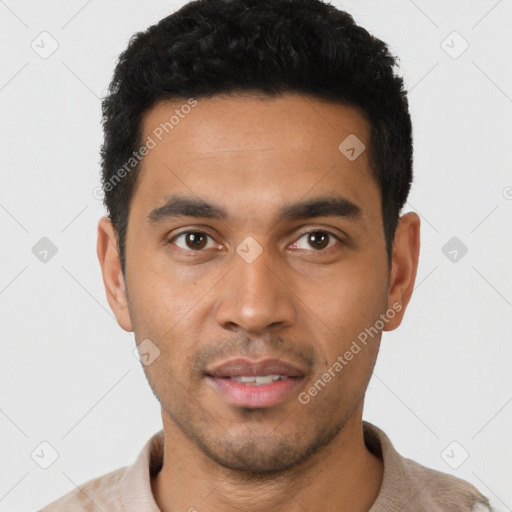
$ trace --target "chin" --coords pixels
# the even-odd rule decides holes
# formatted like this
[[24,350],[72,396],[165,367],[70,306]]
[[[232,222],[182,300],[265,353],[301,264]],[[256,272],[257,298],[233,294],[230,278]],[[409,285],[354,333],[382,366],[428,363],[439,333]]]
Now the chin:
[[276,435],[274,426],[271,432],[258,433],[246,431],[242,434],[241,432],[226,439],[216,441],[203,439],[199,444],[203,453],[220,466],[250,478],[270,476],[288,471],[305,463],[333,440],[341,429],[341,427],[328,432],[312,434],[308,437],[306,432],[297,433],[285,432],[280,436]]
[[291,445],[287,442],[283,442],[277,445],[271,446],[261,446],[261,443],[252,441],[249,443],[245,443],[240,446],[217,446],[213,449],[203,448],[203,452],[211,459],[222,467],[249,477],[259,476],[273,475],[284,472],[300,464],[306,457],[304,456],[307,451],[302,449],[296,445]]

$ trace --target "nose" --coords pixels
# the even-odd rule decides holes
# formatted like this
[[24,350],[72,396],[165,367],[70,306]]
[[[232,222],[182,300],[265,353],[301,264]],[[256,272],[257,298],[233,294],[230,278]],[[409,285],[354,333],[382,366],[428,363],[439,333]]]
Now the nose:
[[257,259],[249,263],[237,254],[233,254],[232,269],[221,282],[222,286],[217,304],[216,316],[218,324],[225,329],[232,330],[241,329],[252,333],[261,334],[269,330],[275,330],[290,326],[295,322],[296,314],[291,283],[287,284],[283,271],[279,272],[276,261],[271,259],[269,253],[264,249]]

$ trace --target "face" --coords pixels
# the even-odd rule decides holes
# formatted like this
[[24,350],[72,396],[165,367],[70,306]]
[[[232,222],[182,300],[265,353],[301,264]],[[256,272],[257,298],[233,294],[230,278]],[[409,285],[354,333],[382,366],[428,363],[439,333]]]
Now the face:
[[[356,109],[290,94],[277,98],[221,96],[198,100],[193,108],[183,108],[184,102],[161,102],[145,115],[142,139],[156,142],[144,159],[130,208],[126,241],[126,276],[121,275],[112,227],[106,217],[100,221],[98,249],[109,301],[122,328],[134,331],[137,343],[145,342],[154,361],[144,367],[149,382],[162,407],[164,423],[181,434],[190,445],[224,467],[260,473],[279,471],[295,466],[335,439],[349,419],[361,413],[364,394],[376,359],[382,329],[391,330],[401,322],[416,264],[400,264],[414,259],[411,241],[397,245],[397,254],[390,274],[386,254],[379,189],[371,174],[368,150],[351,160],[338,147],[347,136],[354,135],[369,148],[369,125]],[[167,135],[160,127],[178,110],[182,114]]]

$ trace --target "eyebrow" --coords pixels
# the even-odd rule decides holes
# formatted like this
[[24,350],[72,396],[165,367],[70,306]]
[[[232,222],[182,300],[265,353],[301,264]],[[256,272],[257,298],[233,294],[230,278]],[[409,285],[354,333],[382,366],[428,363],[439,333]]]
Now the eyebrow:
[[147,217],[149,223],[154,224],[180,217],[197,217],[223,220],[227,218],[227,212],[219,207],[200,199],[172,195],[163,206],[156,208],[149,213]]
[[[320,217],[333,217],[357,219],[362,216],[362,209],[353,202],[343,196],[329,196],[316,198],[286,205],[280,209],[277,216],[279,220],[289,221]],[[159,223],[181,217],[190,217],[222,220],[226,220],[228,216],[227,212],[219,206],[200,199],[174,195],[169,197],[164,205],[153,210],[148,214],[147,218],[149,225],[155,225]]]
[[353,202],[346,198],[341,196],[323,197],[300,202],[285,206],[279,211],[279,219],[291,221],[319,217],[335,217],[356,219],[362,217],[362,211],[360,207]]

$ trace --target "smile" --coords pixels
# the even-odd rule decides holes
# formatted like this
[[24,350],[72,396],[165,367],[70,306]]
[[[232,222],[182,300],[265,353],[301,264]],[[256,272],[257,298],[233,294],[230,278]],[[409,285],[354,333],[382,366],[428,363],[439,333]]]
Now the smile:
[[234,359],[208,370],[205,376],[222,399],[230,405],[246,408],[269,408],[280,404],[290,397],[302,382],[306,372],[297,365],[278,359],[270,359],[255,361],[244,359]]

